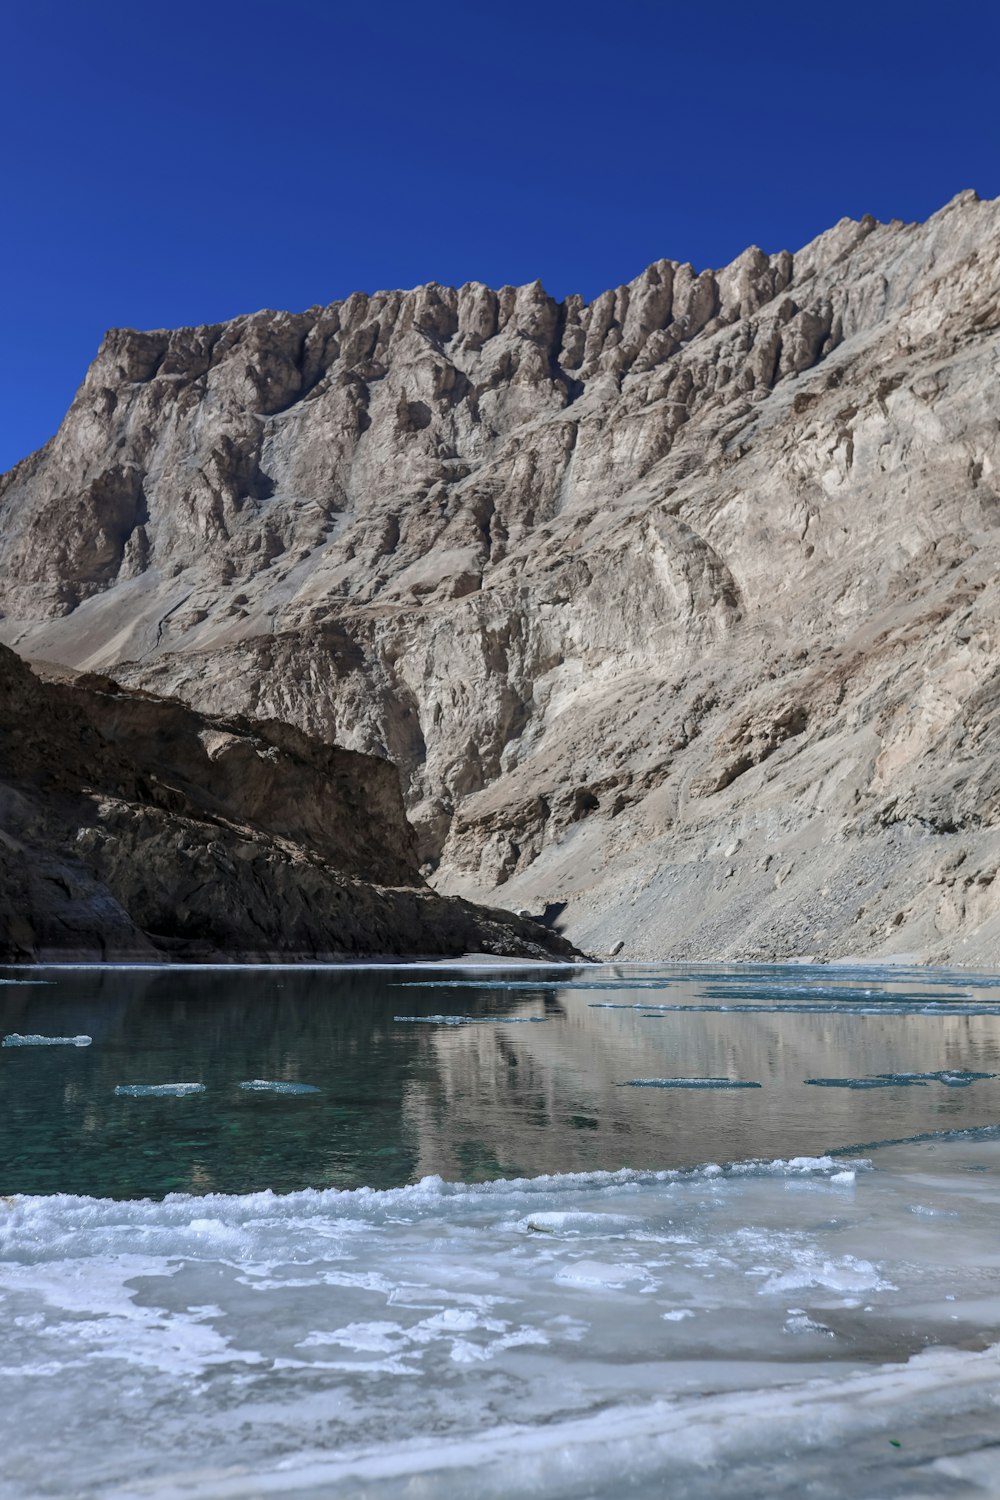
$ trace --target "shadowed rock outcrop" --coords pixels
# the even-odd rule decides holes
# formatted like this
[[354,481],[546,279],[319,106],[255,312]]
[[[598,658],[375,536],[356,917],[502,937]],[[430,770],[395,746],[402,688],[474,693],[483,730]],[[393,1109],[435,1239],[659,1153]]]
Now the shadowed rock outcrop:
[[625,940],[624,957],[906,953],[1000,962],[996,751],[1000,646],[992,598],[1000,557],[1000,206],[963,193],[923,225],[845,220],[796,254],[750,251],[719,272],[663,261],[590,303],[552,300],[541,288],[432,287],[362,296],[297,315],[263,312],[210,328],[109,334],[56,438],[0,481],[0,633],[30,656],[106,671],[211,710],[279,720],[398,765],[422,863],[437,886],[532,909],[563,900],[568,933],[594,950]]
[[69,956],[159,958],[460,954],[473,949],[538,957],[567,955],[570,949],[558,937],[507,913],[486,911],[430,891],[419,878],[395,770],[383,761],[320,744],[287,724],[204,717],[177,703],[126,689],[93,673],[68,681],[42,681],[10,650],[0,646],[0,961]]

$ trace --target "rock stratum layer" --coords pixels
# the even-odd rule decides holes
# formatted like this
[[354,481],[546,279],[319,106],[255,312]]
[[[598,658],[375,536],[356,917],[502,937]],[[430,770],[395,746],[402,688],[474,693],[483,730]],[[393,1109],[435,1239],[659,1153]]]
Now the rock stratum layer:
[[624,956],[772,957],[907,954],[984,963],[1000,960],[1000,766],[994,734],[1000,702],[1000,634],[994,597],[1000,552],[1000,206],[965,192],[923,225],[844,220],[797,254],[748,251],[721,272],[663,261],[592,302],[552,300],[539,285],[361,294],[299,315],[265,312],[199,330],[109,333],[56,438],[0,481],[1,633],[22,652],[177,695],[204,710],[286,720],[327,741],[396,762],[425,868],[438,888],[526,906],[565,900],[568,935],[591,951],[624,942]]
[[8,648],[0,646],[0,962],[79,956],[107,958],[330,957],[357,955],[459,954],[476,949],[534,957],[565,956],[568,946],[533,923],[439,895],[425,887],[416,869],[412,831],[405,820],[396,772],[385,762],[322,744],[286,724],[205,717],[176,702],[122,688],[108,678],[89,674],[72,681],[42,681]]

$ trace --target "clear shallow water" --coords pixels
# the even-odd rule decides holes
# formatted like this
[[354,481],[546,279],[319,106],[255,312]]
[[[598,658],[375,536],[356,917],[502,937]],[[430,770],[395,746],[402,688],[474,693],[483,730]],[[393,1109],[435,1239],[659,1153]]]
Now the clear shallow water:
[[[959,974],[646,969],[580,972],[555,988],[540,978],[364,971],[49,972],[50,986],[0,985],[3,1035],[93,1037],[91,1046],[21,1045],[0,1051],[0,1318],[0,1498],[43,1497],[388,1497],[546,1496],[548,1500],[664,1496],[996,1496],[1000,1471],[1000,1079],[1000,1032],[1000,979]],[[197,1085],[205,1092],[121,1097],[114,1088]],[[633,1079],[686,1086],[628,1088]]]
[[193,1192],[401,1186],[429,1174],[465,1181],[559,1172],[690,1166],[703,1162],[816,1153],[946,1128],[1000,1123],[1000,1077],[1000,1057],[1000,978],[943,971],[849,971],[798,967],[588,969],[559,974],[392,970],[47,970],[48,985],[0,985],[0,1035],[93,1039],[90,1045],[18,1045],[0,1049],[0,1193],[68,1192],[122,1198]]

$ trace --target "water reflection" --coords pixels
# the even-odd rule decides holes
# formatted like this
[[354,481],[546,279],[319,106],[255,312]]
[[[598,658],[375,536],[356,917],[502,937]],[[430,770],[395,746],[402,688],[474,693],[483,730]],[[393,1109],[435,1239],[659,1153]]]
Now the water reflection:
[[[963,1087],[818,1088],[808,1080],[1000,1072],[1000,978],[955,974],[847,975],[819,969],[615,969],[563,978],[487,975],[461,981],[451,972],[300,970],[47,971],[47,987],[0,986],[0,1032],[93,1036],[90,1048],[5,1048],[0,1055],[0,1192],[85,1192],[119,1197],[193,1192],[397,1185],[430,1173],[463,1180],[548,1172],[691,1165],[701,1161],[812,1154],[848,1143],[1000,1122],[1000,1080],[981,1076]],[[622,1088],[630,1079],[712,1079],[760,1083],[756,1089]],[[115,1087],[200,1081],[205,1093],[185,1097],[116,1097]],[[316,1092],[240,1087],[253,1081],[312,1087]],[[473,1018],[466,1025],[427,1020],[442,1015]]]

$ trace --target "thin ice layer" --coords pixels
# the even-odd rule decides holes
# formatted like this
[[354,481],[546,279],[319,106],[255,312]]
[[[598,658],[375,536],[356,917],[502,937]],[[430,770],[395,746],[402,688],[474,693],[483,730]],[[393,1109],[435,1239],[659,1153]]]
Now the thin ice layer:
[[[834,1477],[847,1493],[856,1452],[886,1456],[889,1436],[911,1443],[917,1467],[953,1454],[953,1433],[970,1449],[995,1437],[997,1360],[972,1351],[1000,1335],[999,1145],[964,1141],[912,1156],[903,1172],[825,1157],[674,1172],[576,1174],[469,1186],[432,1179],[398,1190],[169,1198],[157,1203],[56,1197],[16,1199],[0,1205],[0,1284],[5,1320],[0,1409],[5,1458],[0,1496],[148,1496],[349,1495],[582,1497],[631,1484],[628,1494],[661,1495],[670,1477],[690,1496],[717,1494],[719,1462],[740,1494],[824,1492]],[[965,1347],[956,1355],[924,1350],[924,1342]]]

